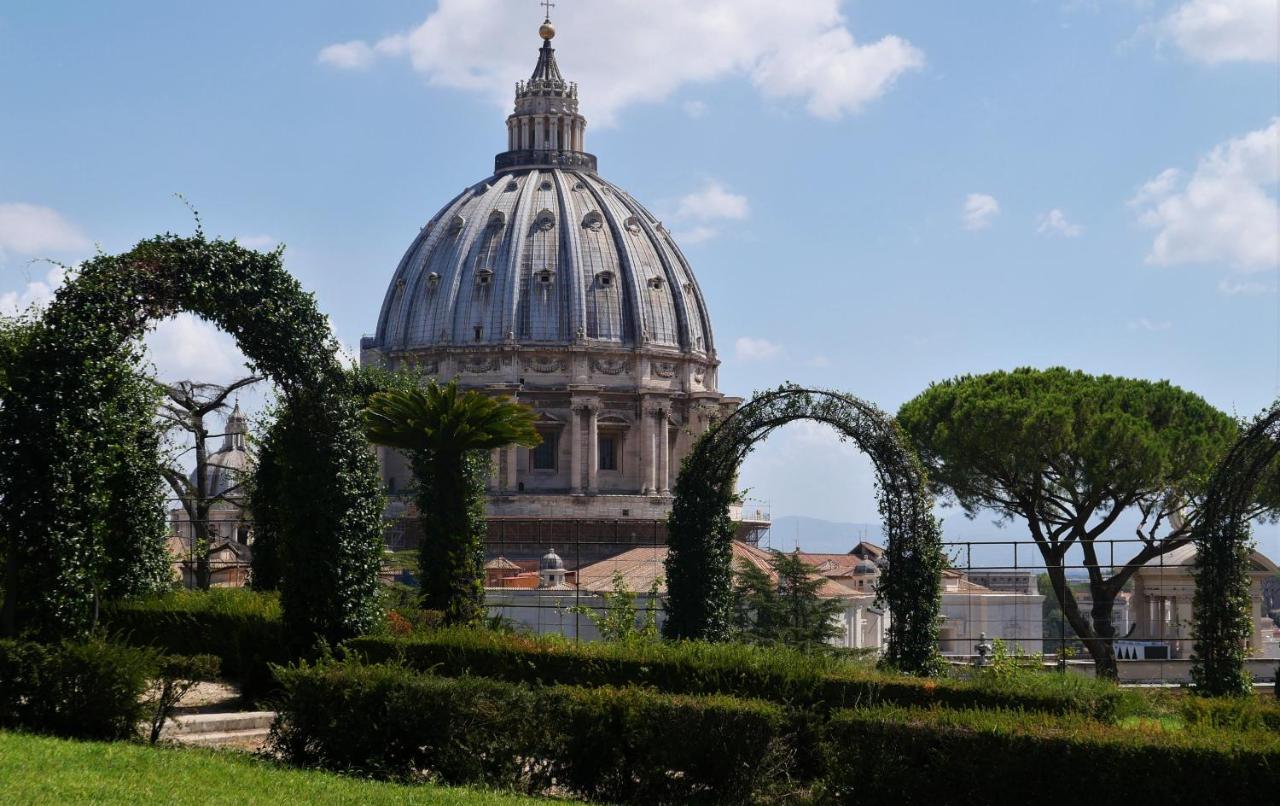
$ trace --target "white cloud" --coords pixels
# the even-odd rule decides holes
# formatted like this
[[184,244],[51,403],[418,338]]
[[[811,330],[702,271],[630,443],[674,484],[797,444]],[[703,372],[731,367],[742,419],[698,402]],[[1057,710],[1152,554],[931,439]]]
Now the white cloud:
[[712,227],[702,225],[698,225],[686,230],[681,230],[673,233],[673,236],[677,243],[689,245],[690,244],[698,244],[706,242],[718,236],[720,231]]
[[780,346],[765,339],[760,339],[749,337],[739,337],[735,342],[735,358],[740,361],[766,361],[775,359],[782,355],[783,350]]
[[149,360],[153,363],[157,379],[166,382],[186,380],[224,385],[250,374],[245,365],[245,358],[230,335],[220,330],[213,324],[188,313],[183,313],[159,323],[145,339]]
[[1224,279],[1218,285],[1219,292],[1227,296],[1255,296],[1276,293],[1277,287],[1275,283],[1267,283],[1252,281],[1239,281]]
[[320,51],[317,58],[320,63],[340,69],[353,70],[359,70],[368,68],[373,64],[375,57],[374,50],[367,43],[357,40],[329,45]]
[[60,266],[52,266],[43,280],[30,281],[22,290],[6,292],[0,295],[0,315],[14,316],[25,312],[34,307],[43,307],[51,301],[57,289],[61,286],[67,275],[66,269]]
[[1280,4],[1273,0],[1189,0],[1166,17],[1159,25],[1160,34],[1173,40],[1178,47],[1194,59],[1211,64],[1236,61],[1273,62],[1280,60]]
[[1000,212],[999,202],[991,195],[975,193],[966,197],[962,219],[965,230],[976,231],[989,228]]
[[1084,232],[1083,227],[1070,221],[1062,210],[1056,208],[1038,217],[1037,234],[1073,238],[1080,236]]
[[1162,332],[1171,330],[1173,326],[1171,322],[1165,321],[1153,321],[1144,317],[1130,323],[1130,330],[1142,330],[1148,332]]
[[705,117],[708,111],[708,107],[706,103],[696,100],[690,100],[683,103],[683,109],[686,115],[692,119],[699,119]]
[[[585,111],[597,125],[612,125],[621,110],[634,104],[664,100],[682,86],[745,77],[767,98],[800,100],[813,115],[834,119],[857,111],[886,92],[903,73],[923,68],[925,54],[901,37],[890,35],[869,43],[857,43],[840,12],[841,0],[793,0],[783,12],[773,0],[597,0],[567,5],[556,12],[561,67],[569,79],[579,82]],[[439,7],[415,28],[369,43],[359,40],[328,46],[319,57],[327,64],[354,69],[365,67],[377,57],[403,57],[434,86],[484,93],[503,106],[510,105],[512,83],[529,75],[537,47],[535,14],[513,13],[512,4],[503,0],[440,0]]]
[[0,203],[0,253],[11,251],[19,254],[34,255],[45,252],[58,253],[71,252],[88,248],[91,244],[81,231],[55,210],[42,206],[24,203]]
[[1273,189],[1280,180],[1280,118],[1275,118],[1270,125],[1219,145],[1201,160],[1189,178],[1177,169],[1169,168],[1140,188],[1130,203],[1139,210],[1140,222],[1157,231],[1146,260],[1150,264],[1164,266],[1180,264],[1220,264],[1244,271],[1261,271],[1280,265],[1280,208]]
[[710,220],[742,220],[750,215],[749,200],[745,195],[733,193],[718,181],[710,180],[702,188],[681,198],[678,205],[676,215],[681,219]]

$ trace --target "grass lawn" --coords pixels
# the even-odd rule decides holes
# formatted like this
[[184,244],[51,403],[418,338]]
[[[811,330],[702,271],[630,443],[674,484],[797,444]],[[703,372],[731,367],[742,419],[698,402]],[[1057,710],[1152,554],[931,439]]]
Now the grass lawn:
[[549,803],[533,799],[474,790],[428,786],[403,786],[280,767],[240,754],[196,749],[152,748],[137,744],[77,742],[0,731],[0,804],[91,802],[95,803],[234,804],[257,803],[342,803],[346,804],[419,803],[467,806],[505,806]]

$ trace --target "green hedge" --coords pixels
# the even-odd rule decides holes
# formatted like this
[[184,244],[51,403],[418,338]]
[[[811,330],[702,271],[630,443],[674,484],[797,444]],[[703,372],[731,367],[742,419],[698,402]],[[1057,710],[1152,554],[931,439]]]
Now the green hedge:
[[135,736],[138,724],[147,710],[142,698],[150,677],[157,669],[158,655],[148,650],[119,646],[95,639],[51,645],[13,641],[0,641],[0,728],[18,729],[76,738],[114,740]]
[[1110,684],[1072,675],[1022,675],[1002,683],[919,679],[882,673],[817,655],[782,649],[730,644],[682,643],[589,643],[574,645],[562,640],[538,639],[473,630],[449,629],[403,638],[367,637],[348,640],[346,649],[371,662],[399,661],[415,669],[450,676],[472,675],[510,681],[589,686],[642,685],[677,694],[719,694],[765,698],[786,704],[823,708],[860,707],[882,703],[984,708],[1012,708],[1051,713],[1081,713],[1108,721],[1136,709],[1139,696]]
[[160,596],[114,603],[104,608],[103,623],[114,639],[135,646],[155,648],[169,654],[186,655],[211,654],[220,658],[223,674],[240,682],[243,694],[251,700],[271,692],[276,686],[268,664],[290,662],[301,656],[298,647],[289,638],[282,621],[279,600],[275,595],[232,589],[217,589],[209,591],[180,591]]
[[879,706],[820,714],[758,700],[664,694],[641,688],[538,686],[467,677],[441,678],[393,665],[365,665],[351,660],[278,670],[285,692],[274,736],[275,747],[289,761],[363,775],[488,785],[535,793],[558,792],[596,800],[656,803],[735,803],[813,799],[833,803],[1025,803],[1031,801],[1109,803],[1261,803],[1280,787],[1280,734],[1265,730],[1229,730],[1148,719],[1110,725],[1078,715]]
[[1280,735],[1265,733],[1166,728],[1156,721],[1123,729],[1075,717],[1054,717],[1024,713],[892,708],[836,711],[824,730],[823,761],[826,773],[819,787],[821,802],[889,802],[907,804],[1061,802],[1099,804],[1158,803],[1162,804],[1263,803],[1280,791]]
[[539,793],[552,786],[592,799],[648,803],[753,802],[788,766],[787,717],[780,705],[718,697],[681,697],[636,689],[532,687],[475,678],[438,678],[391,665],[367,665],[346,661],[276,670],[284,689],[272,743],[284,757],[295,763],[352,773],[399,779],[432,778],[448,783],[482,784]]

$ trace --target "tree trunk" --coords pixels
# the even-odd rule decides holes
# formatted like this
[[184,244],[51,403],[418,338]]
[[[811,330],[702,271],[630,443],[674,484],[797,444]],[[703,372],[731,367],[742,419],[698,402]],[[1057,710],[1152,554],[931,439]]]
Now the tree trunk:
[[[1094,660],[1096,676],[1102,679],[1116,680],[1118,673],[1113,643],[1114,629],[1111,624],[1111,610],[1115,596],[1104,590],[1099,591],[1097,586],[1091,586],[1095,604],[1091,612],[1092,623],[1084,618],[1074,595],[1066,584],[1065,569],[1060,558],[1046,556],[1046,568],[1061,610],[1065,618]],[[1100,617],[1099,611],[1100,606],[1105,609]],[[1103,629],[1095,631],[1095,626]]]

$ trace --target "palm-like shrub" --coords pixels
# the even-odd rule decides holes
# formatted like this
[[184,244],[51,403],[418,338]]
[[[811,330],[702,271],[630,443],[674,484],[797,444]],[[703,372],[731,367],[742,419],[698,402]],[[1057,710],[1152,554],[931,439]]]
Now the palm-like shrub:
[[423,389],[399,389],[373,395],[363,416],[370,441],[408,453],[415,480],[422,528],[419,568],[424,608],[444,611],[448,623],[474,623],[484,618],[483,555],[485,482],[490,470],[488,451],[514,444],[530,448],[540,443],[531,407],[469,391],[461,391],[455,381],[442,386],[433,380]]

